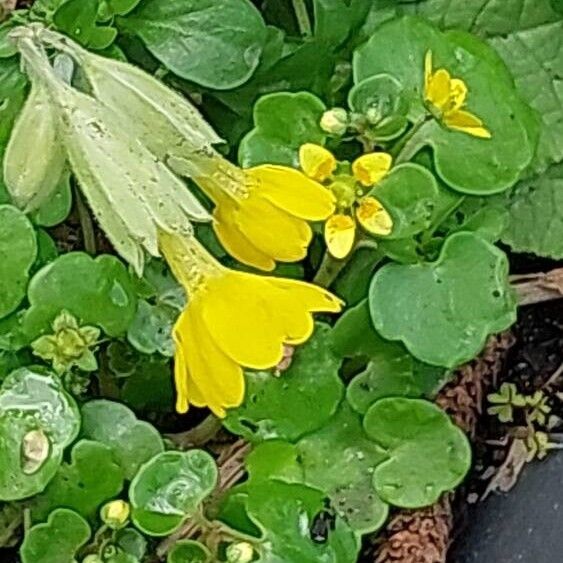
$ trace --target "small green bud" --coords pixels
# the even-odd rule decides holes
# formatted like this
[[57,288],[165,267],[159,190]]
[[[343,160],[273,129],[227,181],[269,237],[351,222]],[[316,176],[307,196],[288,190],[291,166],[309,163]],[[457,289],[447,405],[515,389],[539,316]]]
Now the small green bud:
[[123,528],[128,523],[130,512],[130,505],[125,501],[118,499],[107,503],[101,508],[100,517],[104,524],[115,530]]
[[324,112],[320,121],[320,126],[322,130],[329,134],[339,136],[344,135],[348,127],[349,123],[348,113],[345,109],[336,107]]
[[89,554],[91,555],[87,555],[83,560],[82,558],[82,563],[103,563],[103,560],[96,554]]
[[247,563],[251,562],[254,556],[254,548],[250,543],[246,542],[240,542],[229,545],[226,550],[226,554],[228,563]]

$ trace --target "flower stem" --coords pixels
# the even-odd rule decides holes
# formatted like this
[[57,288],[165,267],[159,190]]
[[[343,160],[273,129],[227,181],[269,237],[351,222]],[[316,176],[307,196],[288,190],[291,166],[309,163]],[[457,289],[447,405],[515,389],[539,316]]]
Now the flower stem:
[[419,149],[420,132],[423,125],[428,122],[429,116],[423,116],[416,121],[411,128],[389,151],[393,157],[396,164],[410,160]]
[[88,209],[85,204],[81,194],[77,187],[74,191],[76,206],[83,237],[84,247],[87,253],[91,255],[96,255],[96,239],[94,229],[93,222]]
[[340,260],[335,258],[326,250],[318,270],[313,280],[314,283],[322,287],[328,288],[346,265],[350,256],[352,255],[353,251],[345,258]]
[[294,10],[300,32],[303,37],[307,38],[312,36],[312,29],[309,17],[304,0],[292,0]]

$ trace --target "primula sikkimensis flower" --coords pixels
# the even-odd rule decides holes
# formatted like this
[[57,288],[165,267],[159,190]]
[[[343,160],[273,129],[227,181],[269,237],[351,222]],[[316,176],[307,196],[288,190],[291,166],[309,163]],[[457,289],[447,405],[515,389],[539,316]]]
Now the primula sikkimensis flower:
[[307,221],[322,221],[333,213],[335,208],[335,197],[317,182],[295,169],[278,165],[261,165],[246,169],[241,169],[226,160],[210,148],[207,154],[192,158],[190,162],[175,163],[179,172],[190,176],[214,203],[213,222],[215,232],[221,243],[230,254],[242,263],[267,271],[273,270],[277,262],[294,262],[305,258],[312,236],[312,230]]
[[370,233],[382,236],[388,235],[392,229],[393,223],[390,215],[376,198],[365,194],[386,176],[393,160],[389,154],[382,152],[362,155],[353,162],[351,168],[352,174],[344,173],[335,174],[338,164],[334,156],[322,146],[311,144],[305,144],[300,147],[300,165],[306,175],[320,182],[329,182],[326,190],[333,193],[336,199],[336,212],[329,217],[325,224],[325,239],[329,252],[336,258],[341,259],[348,255],[352,248],[356,237],[357,223]]
[[188,304],[178,319],[173,330],[175,345],[175,384],[177,392],[176,409],[181,413],[187,412],[189,404],[200,407],[208,407],[219,417],[225,416],[226,409],[240,405],[244,396],[244,383],[243,368],[268,369],[277,365],[284,357],[284,345],[298,345],[306,341],[314,331],[313,312],[338,312],[341,308],[341,301],[326,290],[305,282],[257,275],[229,270],[220,264],[190,235],[182,236],[161,232],[160,247],[175,276],[188,293]]
[[466,110],[462,109],[465,103],[468,91],[467,87],[464,81],[458,78],[452,78],[449,72],[443,68],[433,71],[432,66],[432,54],[430,50],[425,55],[424,74],[424,98],[432,114],[440,121],[449,128],[463,132],[479,138],[491,138],[491,133],[483,126],[483,122],[475,115]]

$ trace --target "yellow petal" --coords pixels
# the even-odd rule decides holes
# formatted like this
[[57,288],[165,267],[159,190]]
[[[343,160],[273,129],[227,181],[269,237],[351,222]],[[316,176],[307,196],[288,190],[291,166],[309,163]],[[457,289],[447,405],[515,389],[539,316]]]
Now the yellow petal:
[[265,278],[240,272],[229,272],[222,276],[209,280],[202,304],[202,316],[217,345],[228,356],[241,365],[255,369],[267,369],[278,364],[283,356],[284,331],[277,321],[278,304],[275,299],[275,292]]
[[449,72],[444,69],[440,69],[430,77],[428,86],[425,93],[426,99],[430,101],[433,105],[441,111],[446,109],[450,98],[451,84],[451,78]]
[[282,166],[264,165],[248,169],[245,172],[250,180],[250,184],[255,183],[255,189],[272,203],[290,214],[300,218],[312,221],[319,221],[324,220],[334,212],[335,206],[335,199],[332,193],[326,188],[297,170]]
[[451,113],[444,117],[444,123],[449,127],[480,138],[491,138],[491,133],[483,125],[483,121],[469,111],[458,110]]
[[214,414],[220,417],[225,417],[225,409],[240,406],[244,397],[244,379],[241,367],[224,353],[216,344],[201,317],[202,301],[202,296],[197,296],[188,306],[176,325],[176,330],[185,344],[183,349],[188,368],[190,378],[197,388],[197,393]]
[[392,162],[392,158],[390,154],[383,152],[365,154],[361,156],[354,161],[352,165],[352,170],[355,177],[359,182],[365,186],[371,186],[379,182],[388,172],[391,167]]
[[259,251],[277,261],[290,262],[301,260],[306,256],[308,246],[312,238],[312,230],[306,221],[292,216],[271,203],[256,191],[251,193],[249,197],[240,202],[236,215],[236,224],[242,233]]
[[450,102],[451,106],[451,110],[457,110],[462,107],[465,102],[467,95],[467,87],[464,81],[460,79],[455,78],[450,81],[450,94],[451,98]]
[[176,404],[176,411],[181,414],[188,412],[189,402],[188,387],[187,383],[188,377],[187,365],[184,358],[182,341],[175,337],[177,332],[173,330],[175,343],[174,377],[175,386],[177,395]]
[[357,218],[364,229],[371,233],[379,235],[387,235],[391,233],[393,226],[393,222],[390,215],[381,204],[378,200],[369,196],[361,200],[356,212]]
[[344,302],[327,290],[323,288],[310,283],[299,280],[295,280],[280,278],[268,278],[269,282],[282,289],[291,293],[292,297],[306,308],[309,312],[325,312],[336,313],[340,311]]
[[352,217],[345,215],[334,215],[326,221],[324,234],[327,247],[331,255],[338,259],[346,257],[350,252],[354,244],[356,227],[355,221]]
[[275,263],[274,259],[254,246],[243,234],[235,222],[235,206],[217,206],[213,212],[214,220],[213,226],[216,234],[222,245],[228,253],[242,263],[266,271],[272,271],[275,267]]
[[336,168],[337,163],[335,158],[331,152],[319,145],[308,143],[302,145],[299,150],[299,155],[300,165],[304,173],[311,178],[317,181],[321,182],[330,177]]

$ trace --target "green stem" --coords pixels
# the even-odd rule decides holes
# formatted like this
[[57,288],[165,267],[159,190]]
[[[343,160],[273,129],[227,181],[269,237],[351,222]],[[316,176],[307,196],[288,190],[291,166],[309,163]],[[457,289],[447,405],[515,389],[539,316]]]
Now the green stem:
[[296,16],[297,22],[300,32],[303,37],[307,38],[312,36],[312,29],[309,17],[304,0],[292,0],[294,11]]
[[354,251],[354,248],[347,257],[340,260],[335,258],[327,251],[325,252],[318,270],[313,280],[314,283],[322,287],[328,288],[347,264]]
[[96,255],[96,240],[93,222],[88,209],[85,204],[81,194],[78,188],[75,188],[75,199],[81,228],[83,235],[84,247],[87,252],[92,255]]
[[393,157],[396,164],[410,160],[414,155],[418,149],[419,133],[423,125],[428,122],[429,116],[423,116],[416,121],[411,128],[389,151]]

